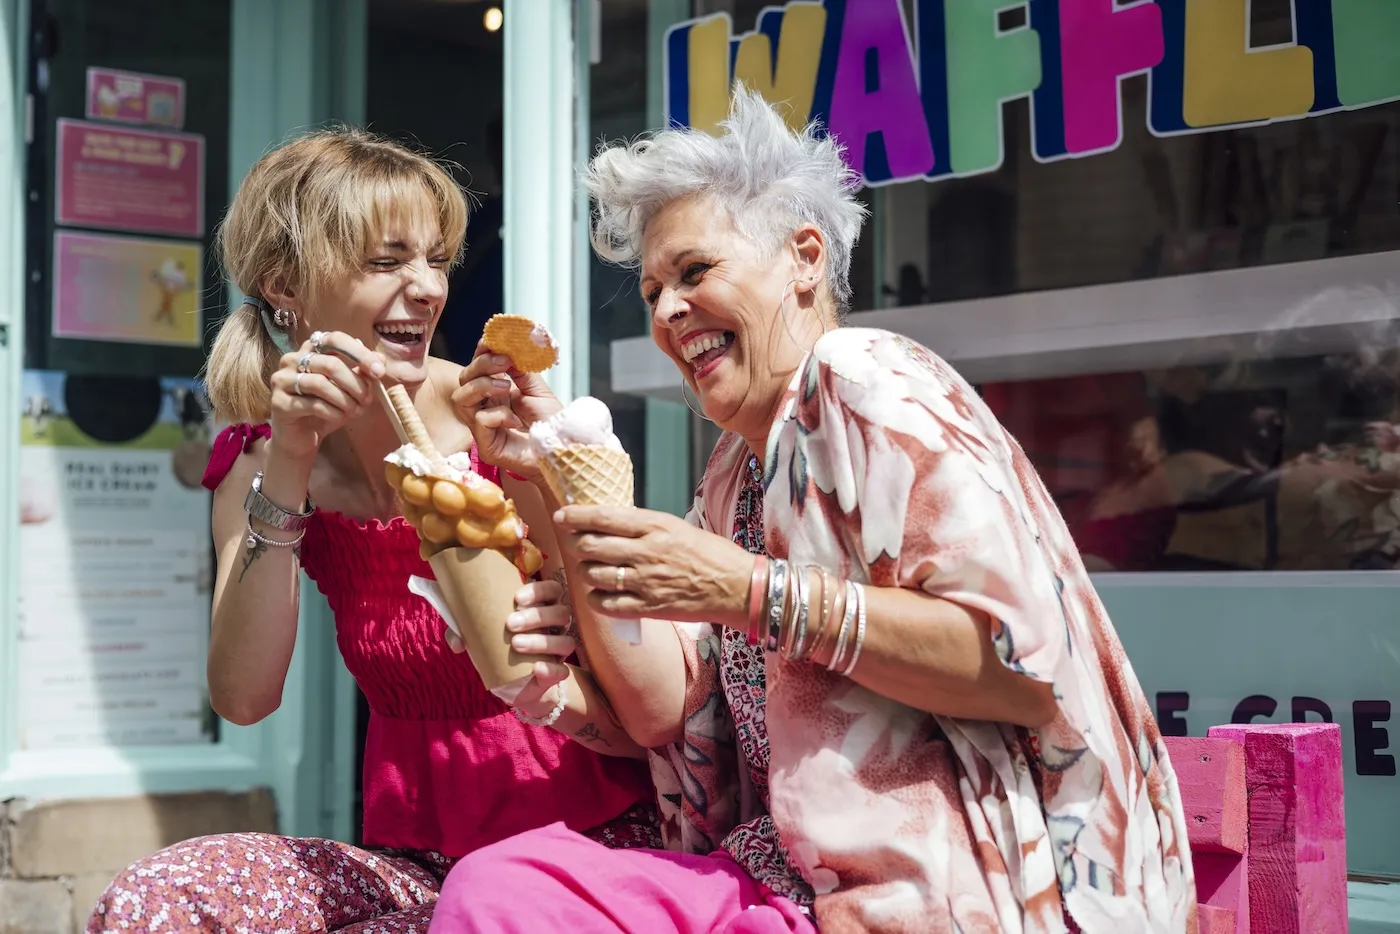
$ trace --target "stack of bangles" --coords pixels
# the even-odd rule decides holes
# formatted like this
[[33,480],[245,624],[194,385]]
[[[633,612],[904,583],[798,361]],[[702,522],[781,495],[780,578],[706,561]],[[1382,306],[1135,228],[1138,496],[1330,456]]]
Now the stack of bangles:
[[760,556],[756,560],[751,583],[747,633],[750,644],[762,644],[767,652],[777,652],[792,660],[808,660],[815,664],[825,663],[827,670],[850,676],[856,667],[866,633],[866,601],[864,587],[859,583],[839,579],[820,567],[791,567],[787,561]]

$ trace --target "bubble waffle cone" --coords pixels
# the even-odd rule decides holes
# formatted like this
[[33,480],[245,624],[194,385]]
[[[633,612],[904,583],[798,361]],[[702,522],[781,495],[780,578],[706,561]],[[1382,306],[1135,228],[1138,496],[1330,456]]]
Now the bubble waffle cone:
[[600,445],[571,445],[544,455],[540,460],[541,471],[555,496],[564,504],[630,506],[634,505],[634,475],[632,462],[627,452]]
[[422,476],[396,463],[386,463],[386,476],[402,501],[404,515],[419,533],[421,556],[428,561],[473,662],[488,689],[495,689],[530,675],[535,659],[513,652],[504,619],[515,610],[514,598],[524,579],[538,571],[543,562],[539,551],[525,536],[527,531],[514,506],[498,485],[477,474],[454,470],[433,444],[402,387],[393,387],[389,394],[411,444],[431,463],[431,472]]
[[[543,372],[554,366],[558,360],[558,348],[545,330],[533,321],[522,316],[499,314],[489,319],[485,327],[483,338],[486,344],[493,352],[509,357],[517,369],[529,373]],[[542,333],[545,341],[541,342],[536,337]]]

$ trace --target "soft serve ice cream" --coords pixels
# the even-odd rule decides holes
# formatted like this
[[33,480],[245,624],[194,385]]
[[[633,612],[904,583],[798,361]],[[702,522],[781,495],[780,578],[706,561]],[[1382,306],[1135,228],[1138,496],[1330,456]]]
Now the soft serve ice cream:
[[576,400],[547,420],[534,423],[530,429],[531,442],[538,457],[575,445],[596,446],[623,452],[623,448],[612,429],[612,418],[610,410],[601,400],[588,396]]

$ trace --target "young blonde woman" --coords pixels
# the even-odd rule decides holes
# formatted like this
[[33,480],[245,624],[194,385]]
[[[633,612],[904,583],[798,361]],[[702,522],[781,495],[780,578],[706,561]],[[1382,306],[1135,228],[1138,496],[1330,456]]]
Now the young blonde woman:
[[[215,443],[204,485],[214,490],[212,524],[218,559],[208,671],[211,702],[220,715],[238,724],[256,723],[278,708],[296,637],[299,570],[304,569],[332,605],[341,653],[370,705],[364,769],[364,849],[329,841],[241,833],[188,841],[143,860],[117,878],[96,907],[87,930],[423,932],[441,881],[456,858],[530,828],[562,823],[610,846],[656,845],[655,812],[641,751],[614,725],[587,717],[588,686],[566,692],[568,706],[556,710],[562,658],[575,651],[559,583],[548,579],[525,586],[511,621],[517,650],[547,657],[512,711],[485,689],[467,658],[445,642],[443,620],[406,586],[410,575],[432,576],[383,472],[382,460],[399,442],[371,392],[374,377],[405,385],[442,451],[472,450],[470,432],[451,401],[461,368],[427,354],[446,298],[448,271],[462,251],[467,205],[450,176],[431,160],[359,130],[310,133],[266,156],[249,171],[219,233],[229,277],[248,299],[223,325],[208,363],[208,386],[219,418],[231,424]],[[547,532],[541,501],[530,485],[501,477],[528,523]]]

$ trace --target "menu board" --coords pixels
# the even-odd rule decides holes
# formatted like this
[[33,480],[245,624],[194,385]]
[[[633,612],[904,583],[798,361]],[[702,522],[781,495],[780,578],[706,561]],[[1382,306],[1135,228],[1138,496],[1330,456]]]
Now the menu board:
[[189,744],[213,741],[215,727],[207,696],[205,671],[213,577],[209,494],[200,483],[209,452],[211,428],[201,386],[186,379],[104,381],[42,370],[23,374],[20,471],[21,506],[18,659],[19,748],[33,750],[88,747]]

